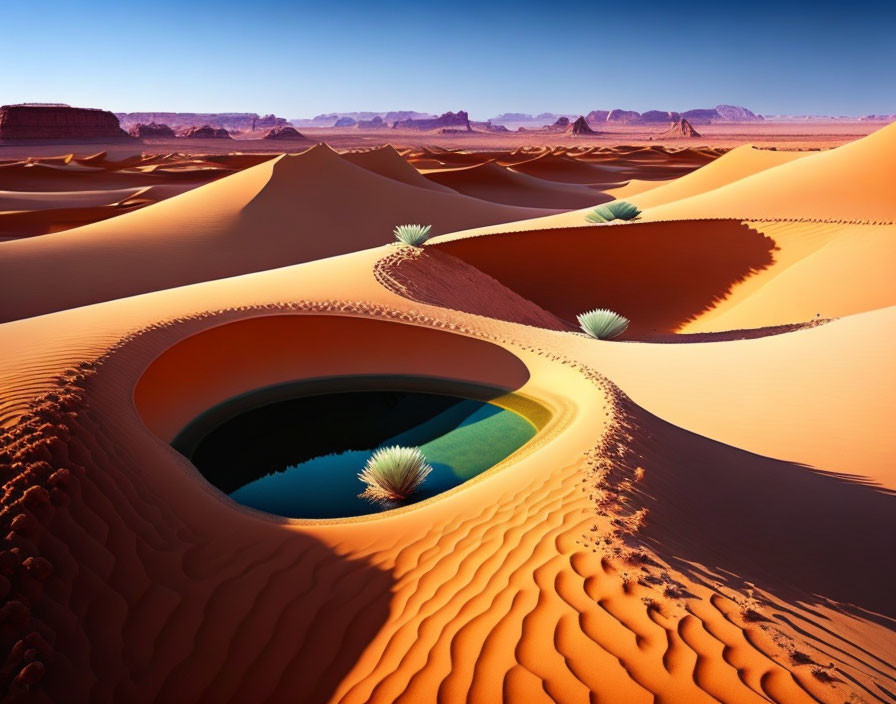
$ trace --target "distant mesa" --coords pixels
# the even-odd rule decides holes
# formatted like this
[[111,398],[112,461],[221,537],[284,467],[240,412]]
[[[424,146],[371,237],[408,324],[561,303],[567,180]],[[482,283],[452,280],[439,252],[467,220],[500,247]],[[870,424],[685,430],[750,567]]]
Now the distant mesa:
[[131,135],[138,138],[175,138],[175,133],[173,129],[166,124],[152,122],[147,124],[141,123],[134,125],[128,130]]
[[680,113],[674,112],[655,110],[651,110],[641,114],[638,122],[643,123],[666,123],[680,119]]
[[658,136],[658,138],[693,138],[701,136],[699,132],[693,127],[687,119],[680,118],[671,122],[667,130]]
[[495,124],[490,120],[481,125],[483,130],[490,132],[494,132],[505,133],[510,131],[505,125]]
[[490,120],[484,122],[480,121],[472,121],[471,119],[470,124],[474,131],[497,132],[506,133],[511,131],[504,125],[495,124]]
[[306,140],[306,137],[293,127],[286,125],[271,128],[262,138],[266,140],[283,140],[287,141],[292,140]]
[[[306,127],[328,128],[333,127],[352,127],[360,123],[368,123],[379,117],[383,124],[377,123],[374,128],[391,126],[396,120],[417,119],[431,119],[436,117],[432,114],[406,110],[384,112],[359,111],[349,112],[319,114],[312,118],[298,118],[290,120],[291,124],[297,128]],[[371,128],[370,123],[366,127]]]
[[398,129],[407,129],[423,131],[430,131],[435,130],[442,131],[449,129],[453,131],[472,132],[472,127],[469,120],[468,113],[464,111],[459,111],[456,113],[449,111],[435,118],[429,119],[414,119],[398,120],[394,122],[393,128]]
[[[598,125],[606,123],[621,125],[644,125],[665,124],[685,117],[691,124],[709,124],[713,122],[747,122],[765,119],[745,107],[726,105],[719,105],[714,108],[691,109],[683,112],[656,110],[649,110],[643,113],[635,111],[618,109],[608,110],[599,109],[593,110],[584,116],[588,125]],[[545,113],[535,118],[523,113],[506,113],[490,119],[494,123],[526,123],[538,120],[543,117],[548,119],[541,120],[544,129],[551,129],[550,120],[555,120],[559,117],[551,113]]]
[[382,117],[378,115],[369,120],[357,120],[356,127],[360,129],[383,129],[389,127]]
[[724,105],[717,105],[715,109],[719,115],[721,120],[733,122],[744,122],[762,120],[763,118],[757,115],[748,109],[740,106]]
[[584,116],[579,116],[572,125],[570,129],[570,133],[576,136],[593,135],[598,134],[588,124]]
[[121,128],[118,118],[111,112],[99,109],[70,107],[64,104],[20,104],[0,106],[0,141],[33,140],[97,141],[116,140],[129,140],[134,138]]
[[230,133],[225,128],[216,128],[209,125],[195,126],[183,128],[176,133],[179,138],[192,139],[232,139]]
[[627,124],[637,122],[640,120],[640,113],[633,111],[629,111],[617,109],[613,109],[608,112],[606,121],[612,123]]
[[288,125],[290,121],[272,114],[261,116],[256,113],[187,113],[165,112],[135,112],[133,113],[116,113],[117,117],[126,128],[139,124],[159,123],[169,125],[173,130],[177,131],[199,125],[207,125],[217,128],[222,128],[232,132],[249,132],[265,130],[282,125]]
[[567,131],[570,127],[570,122],[569,118],[565,116],[561,116],[552,124],[548,125],[544,125],[544,129],[555,132],[563,132]]
[[695,109],[682,112],[680,116],[686,119],[693,124],[708,124],[714,121],[721,121],[721,116],[715,108],[710,108],[708,109]]

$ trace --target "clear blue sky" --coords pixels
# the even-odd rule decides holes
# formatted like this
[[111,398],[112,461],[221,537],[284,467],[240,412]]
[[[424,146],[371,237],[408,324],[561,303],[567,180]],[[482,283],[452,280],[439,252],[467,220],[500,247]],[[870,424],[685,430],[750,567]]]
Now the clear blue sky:
[[124,111],[220,111],[271,112],[290,118],[338,111],[408,109],[432,112],[466,109],[477,119],[508,111],[581,113],[600,108],[681,110],[724,103],[744,105],[758,112],[839,114],[896,113],[896,1],[843,3],[758,0],[746,3],[669,0],[607,3],[600,0],[443,2],[427,0],[332,0],[314,4],[268,0],[154,0],[150,2],[50,0],[31,2],[0,0],[0,38],[5,62],[0,75],[0,102],[59,102]]

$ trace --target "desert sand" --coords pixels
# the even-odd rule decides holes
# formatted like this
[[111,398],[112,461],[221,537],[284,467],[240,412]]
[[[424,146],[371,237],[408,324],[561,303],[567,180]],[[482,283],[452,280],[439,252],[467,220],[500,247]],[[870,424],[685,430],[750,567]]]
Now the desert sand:
[[[896,486],[894,434],[896,292],[891,275],[896,259],[896,124],[855,141],[824,151],[638,146],[533,147],[476,151],[419,145],[341,153],[325,146],[269,157],[134,156],[127,167],[102,158],[39,159],[0,167],[1,216],[18,213],[0,245],[0,469],[4,478],[0,579],[4,690],[21,701],[128,702],[896,702]],[[494,385],[513,393],[538,434],[494,468],[430,500],[366,517],[326,520],[284,519],[243,508],[215,488],[169,442],[198,413],[246,392],[293,380],[388,373]],[[633,321],[621,339],[601,342],[576,331],[575,314],[598,305],[613,308]],[[583,218],[591,207],[621,195],[644,210],[635,222],[592,225]],[[436,236],[419,250],[390,243],[392,226],[404,222],[431,223]],[[73,221],[70,211],[112,209],[116,214]],[[1,180],[11,168],[34,180]]]

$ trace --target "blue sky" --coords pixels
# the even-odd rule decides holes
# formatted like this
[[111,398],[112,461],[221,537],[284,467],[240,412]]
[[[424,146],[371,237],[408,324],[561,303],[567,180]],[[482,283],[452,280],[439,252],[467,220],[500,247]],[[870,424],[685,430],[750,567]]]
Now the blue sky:
[[0,103],[56,101],[120,111],[237,111],[269,113],[291,118],[338,111],[408,109],[435,112],[464,109],[477,119],[508,111],[581,113],[600,108],[681,110],[724,103],[744,105],[759,113],[836,114],[896,113],[896,2],[798,2],[757,0],[735,9],[730,2],[566,0],[562,2],[485,0],[481,3],[377,0],[325,2],[155,0],[151,3],[45,0],[40,3],[0,0],[4,68],[0,75]]

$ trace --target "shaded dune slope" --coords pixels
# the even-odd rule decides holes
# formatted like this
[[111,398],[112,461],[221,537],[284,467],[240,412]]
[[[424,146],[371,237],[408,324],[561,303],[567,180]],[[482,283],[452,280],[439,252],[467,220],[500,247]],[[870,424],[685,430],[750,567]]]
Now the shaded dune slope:
[[342,158],[350,163],[382,176],[410,185],[445,193],[451,193],[453,189],[442,187],[426,178],[405,159],[390,145],[387,145],[379,148],[362,151],[349,151],[341,154]]
[[522,296],[566,321],[574,321],[577,314],[596,307],[609,307],[631,319],[632,325],[626,334],[630,339],[674,331],[725,297],[734,284],[772,263],[774,241],[737,221],[693,222],[679,223],[650,223],[519,232],[444,240],[432,246],[470,264]]
[[580,184],[610,183],[623,181],[618,172],[601,165],[590,163],[563,155],[546,154],[527,161],[519,162],[513,162],[507,165],[510,170],[545,180],[563,183]]
[[[896,493],[823,471],[757,455],[687,432],[628,403],[625,425],[634,440],[627,463],[644,468],[644,479],[634,491],[649,511],[649,520],[638,536],[679,569],[699,580],[700,570],[693,567],[694,562],[742,593],[751,585],[775,594],[783,601],[792,603],[814,594],[833,607],[840,603],[855,607],[885,624],[896,625],[896,605],[879,587],[896,579],[896,563],[880,557],[896,552]],[[838,569],[830,569],[834,559]]]
[[612,198],[599,190],[576,184],[557,183],[519,173],[493,162],[489,162],[475,166],[431,171],[425,174],[425,178],[463,194],[485,200],[519,206],[563,209],[582,208],[608,201]]
[[406,221],[432,223],[434,233],[540,215],[543,211],[492,204],[452,193],[440,193],[394,181],[351,164],[323,145],[297,156],[286,155],[137,212],[62,233],[5,243],[0,263],[0,277],[6,302],[1,319],[9,320],[170,287],[257,271],[349,252],[389,241],[393,226]]

